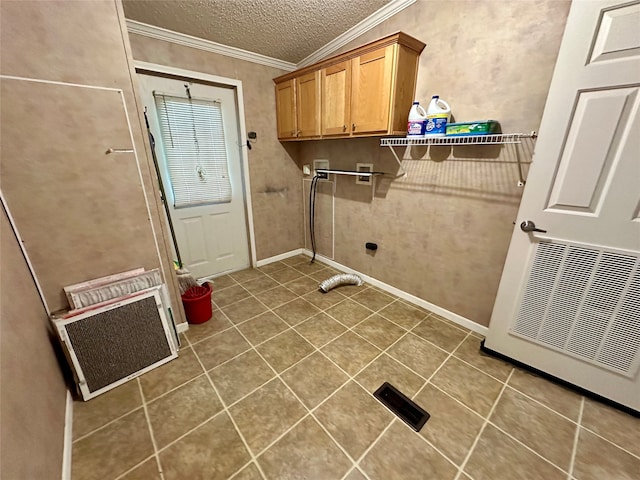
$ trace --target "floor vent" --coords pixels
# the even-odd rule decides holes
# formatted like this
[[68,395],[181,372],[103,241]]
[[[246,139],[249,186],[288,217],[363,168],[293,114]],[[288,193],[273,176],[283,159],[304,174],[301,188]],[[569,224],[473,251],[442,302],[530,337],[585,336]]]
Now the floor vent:
[[421,429],[430,417],[429,413],[416,404],[387,382],[386,382],[374,392],[374,396],[379,400],[401,419],[417,432]]

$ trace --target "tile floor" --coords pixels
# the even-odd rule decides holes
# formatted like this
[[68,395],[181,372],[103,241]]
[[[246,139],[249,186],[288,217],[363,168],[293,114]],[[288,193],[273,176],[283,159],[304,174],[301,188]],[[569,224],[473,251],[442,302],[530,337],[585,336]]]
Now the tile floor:
[[[307,257],[297,256],[281,262],[224,276],[214,281],[214,317],[205,324],[192,326],[185,335],[178,359],[91,401],[74,405],[73,480],[278,479],[379,479],[496,480],[539,479],[616,480],[640,478],[640,420],[600,404],[479,352],[480,336],[371,286],[345,286],[324,294],[317,292],[317,283],[337,272],[318,263],[310,265]],[[397,419],[370,394],[387,380],[432,414],[419,434]]]

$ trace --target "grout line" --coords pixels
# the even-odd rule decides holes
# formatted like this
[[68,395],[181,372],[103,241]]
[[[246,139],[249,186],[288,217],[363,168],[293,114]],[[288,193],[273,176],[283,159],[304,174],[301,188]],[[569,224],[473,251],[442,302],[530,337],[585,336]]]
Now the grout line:
[[586,431],[617,448],[621,450],[638,460],[640,460],[640,456],[619,445],[596,432],[581,424],[581,429]]
[[489,419],[493,413],[497,405],[500,400],[508,382],[513,374],[514,369],[512,369],[506,381],[502,386],[500,391],[493,404],[489,412],[472,445],[460,466],[459,465],[458,473],[455,478],[455,480],[459,480],[476,446],[480,438],[489,422],[488,418]]
[[570,463],[568,474],[568,480],[572,479],[575,464],[575,460],[577,452],[578,442],[580,433],[582,418],[584,410],[585,399],[582,396],[580,407],[578,419],[575,434]]
[[136,411],[144,407],[142,404],[133,409],[115,418],[83,435],[75,439],[73,439],[72,444],[83,440],[89,436],[105,428],[127,416]]
[[[119,480],[125,477],[140,466],[156,456],[156,454],[152,454],[133,466],[113,479],[114,480]],[[159,475],[163,475],[159,472],[158,471]]]
[[545,404],[533,397],[524,392],[521,391],[517,388],[511,385],[506,385],[509,389],[514,391],[532,401],[550,411],[556,414],[575,425],[578,424],[578,421],[570,418],[563,414],[555,410],[551,407]]
[[139,377],[137,377],[136,380],[138,387],[142,400],[144,412],[150,435],[154,451],[154,454],[159,473],[162,480],[164,479],[163,471],[158,452],[158,448],[150,418],[147,406],[147,404]]

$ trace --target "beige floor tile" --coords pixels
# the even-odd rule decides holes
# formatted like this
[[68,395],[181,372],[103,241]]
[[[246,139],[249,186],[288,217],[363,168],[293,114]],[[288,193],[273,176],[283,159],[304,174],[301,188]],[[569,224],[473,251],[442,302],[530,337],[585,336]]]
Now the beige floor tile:
[[417,325],[411,332],[430,342],[440,347],[449,352],[453,351],[468,334],[441,321],[436,318],[429,316]]
[[363,291],[368,288],[368,285],[364,284],[359,286],[357,285],[343,285],[337,288],[338,292],[347,297],[350,297],[354,295]]
[[250,268],[243,270],[229,274],[233,279],[241,284],[264,276],[262,272],[256,269]]
[[579,436],[573,473],[575,478],[582,480],[637,480],[640,476],[640,459],[636,458],[606,441],[581,428]]
[[289,282],[285,283],[286,287],[295,293],[299,295],[304,295],[308,293],[313,291],[318,290],[318,282],[310,277],[304,276]]
[[379,313],[381,315],[406,329],[411,329],[429,314],[423,310],[415,308],[400,301],[395,301],[395,302],[382,309]]
[[146,461],[136,468],[120,479],[122,480],[159,480],[161,479],[157,463],[155,456]]
[[465,458],[483,424],[484,420],[472,411],[431,385],[427,385],[415,398],[415,402],[427,411],[431,416],[419,433],[457,464],[461,464]]
[[302,254],[299,254],[282,260],[282,262],[289,266],[294,266],[303,263],[309,263],[311,259],[312,258]]
[[294,329],[308,340],[312,344],[318,348],[323,346],[331,341],[346,330],[345,327],[324,313],[320,313],[297,325]]
[[251,293],[255,295],[266,290],[273,288],[279,285],[279,283],[267,276],[263,275],[264,276],[242,283],[242,286]]
[[250,348],[250,346],[234,328],[226,331],[204,340],[194,345],[193,348],[206,369],[213,368]]
[[274,309],[274,312],[290,325],[293,326],[303,321],[320,312],[318,308],[301,298],[298,299]]
[[558,466],[568,471],[577,425],[515,391],[507,388],[503,393],[490,419],[496,425]]
[[356,380],[372,394],[385,382],[388,382],[398,389],[405,395],[410,398],[424,385],[425,380],[418,376],[394,359],[385,353],[379,357],[361,372],[357,375]]
[[193,351],[190,347],[184,347],[180,349],[178,358],[167,363],[139,377],[145,398],[147,402],[168,391],[196,377],[204,372]]
[[234,480],[262,480],[263,478],[254,462],[245,467],[242,471],[232,478]]
[[500,380],[505,381],[513,368],[511,364],[492,356],[486,354],[480,350],[480,339],[471,336],[466,339],[454,353],[455,356],[478,368]]
[[356,326],[353,331],[357,333],[378,347],[384,350],[406,333],[404,329],[384,318],[376,314],[374,314]]
[[251,350],[209,371],[209,374],[225,404],[229,405],[238,400],[248,393],[262,385],[275,376],[273,370],[252,350]]
[[346,478],[345,476],[345,480],[366,480],[366,477],[356,468],[357,469],[352,470]]
[[195,343],[227,329],[232,326],[231,322],[225,317],[220,310],[214,309],[212,313],[212,318],[206,322],[201,324],[191,324],[186,334],[187,337],[191,343]]
[[238,324],[267,311],[267,309],[260,301],[253,297],[249,297],[235,303],[226,307],[222,307],[222,310],[225,314],[234,324]]
[[299,297],[298,295],[292,292],[283,286],[278,286],[278,287],[262,292],[256,295],[256,299],[257,298],[268,307],[273,309],[283,304],[291,301]]
[[72,478],[86,480],[104,480],[104,475],[106,471],[114,478],[140,463],[154,453],[150,435],[143,409],[140,408],[84,438],[73,443],[72,460]]
[[162,448],[190,430],[222,410],[222,406],[205,374],[188,383],[149,403],[147,407],[150,422],[153,428],[153,432],[158,448]]
[[212,299],[217,306],[221,308],[229,305],[239,301],[250,296],[249,292],[239,285],[234,285],[221,290],[213,290]]
[[292,267],[306,275],[324,270],[326,266],[320,263],[314,262],[315,263],[304,262],[302,263],[298,263]]
[[282,379],[296,394],[309,409],[313,409],[321,402],[349,379],[346,375],[320,353],[314,353],[300,362],[296,365],[282,374]]
[[350,332],[347,332],[326,346],[321,350],[333,361],[349,374],[354,375],[381,353],[379,349],[365,340]]
[[215,291],[237,285],[237,282],[228,275],[225,275],[217,277],[210,281],[213,282],[213,290]]
[[452,356],[443,366],[433,378],[431,383],[433,383],[484,417],[488,414],[503,385],[499,382],[457,359]]
[[446,353],[413,334],[408,334],[391,347],[389,349],[387,353],[403,364],[424,377],[427,380],[447,357]]
[[238,328],[247,338],[252,344],[256,345],[267,340],[289,328],[287,324],[272,312],[267,311],[239,325]]
[[369,288],[350,297],[355,301],[374,311],[377,311],[385,307],[394,301],[394,297],[373,288]]
[[258,461],[269,480],[302,479],[340,479],[351,467],[352,463],[327,435],[312,417],[307,417],[259,457]]
[[346,298],[336,290],[332,290],[327,293],[321,291],[317,289],[307,294],[302,297],[311,303],[322,310],[325,310],[340,302]]
[[358,459],[390,423],[394,418],[393,414],[371,395],[351,380],[335,394],[319,407],[314,413],[316,418],[329,432],[347,452],[353,459]]
[[272,442],[304,416],[308,412],[305,408],[279,379],[275,379],[270,382],[236,404],[229,409],[230,413],[254,454],[258,454]]
[[567,475],[504,434],[491,425],[487,425],[482,434],[465,468],[467,473],[476,480],[520,479],[535,480],[565,480]]
[[604,437],[636,455],[640,458],[640,419],[597,401],[591,399],[585,398],[585,403],[581,425]]
[[142,402],[137,381],[133,380],[126,383],[88,401],[75,401],[73,405],[73,438],[76,439],[141,406]]
[[314,347],[301,336],[293,330],[289,330],[266,342],[256,348],[269,364],[279,373],[286,369],[314,351]]
[[269,276],[281,284],[285,284],[292,281],[300,278],[304,276],[302,273],[288,266],[285,268],[269,274]]
[[335,275],[341,273],[332,268],[328,267],[308,274],[307,275],[315,280],[319,283],[330,278]]
[[537,400],[563,415],[573,420],[577,421],[579,414],[581,400],[582,396],[571,390],[539,376],[521,369],[517,367],[509,381],[509,385],[521,392]]
[[226,479],[248,462],[251,458],[228,416],[224,412],[189,434],[160,453],[160,460],[163,467],[164,480],[191,480]]
[[257,271],[258,270],[266,274],[270,274],[283,269],[287,267],[288,266],[284,263],[280,261],[277,261],[257,268]]
[[366,318],[373,314],[373,312],[367,308],[349,299],[346,299],[326,310],[326,313],[330,315],[348,327],[352,327],[356,325]]
[[449,480],[454,479],[457,473],[457,469],[423,440],[420,436],[397,419],[393,424],[376,443],[360,463],[360,467],[371,480],[387,480],[391,479],[414,480],[424,480],[428,479]]
[[463,331],[463,332],[468,333],[481,339],[485,338],[482,335],[478,334],[459,324],[443,317],[435,313],[431,312],[430,311],[431,315],[430,316],[443,322],[448,325]]

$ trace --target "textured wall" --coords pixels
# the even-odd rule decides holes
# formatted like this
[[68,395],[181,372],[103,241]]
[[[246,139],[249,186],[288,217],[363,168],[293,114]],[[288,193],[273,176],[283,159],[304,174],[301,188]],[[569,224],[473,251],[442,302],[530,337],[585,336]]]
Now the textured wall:
[[62,471],[62,458],[64,434],[66,387],[50,342],[47,314],[42,304],[4,210],[0,207],[0,376],[2,383],[0,394],[0,477],[4,479],[34,479],[59,478]]
[[256,131],[259,138],[248,153],[253,214],[256,240],[257,259],[261,259],[302,247],[303,243],[301,189],[301,173],[292,155],[296,156],[297,144],[281,144],[277,140],[273,78],[283,73],[281,70],[137,35],[129,35],[134,59],[240,80],[243,82],[244,105],[247,131]]
[[[407,152],[404,166],[408,173],[406,177],[389,182],[378,182],[374,200],[370,187],[355,185],[353,178],[339,177],[336,183],[334,212],[329,201],[322,202],[326,207],[318,212],[317,231],[329,230],[335,212],[335,260],[483,325],[488,324],[522,191],[516,185],[518,175],[516,155],[530,161],[533,145],[528,143],[518,147],[458,147],[414,148]],[[493,118],[500,120],[505,132],[526,132],[538,129],[570,3],[566,1],[462,1],[442,3],[420,1],[365,34],[340,51],[347,50],[400,30],[427,43],[420,59],[416,98],[426,105],[432,95],[438,94],[451,104],[455,118],[459,121]],[[373,163],[376,170],[396,173],[397,165],[386,148],[379,147],[379,139],[305,141],[300,148],[300,163],[311,163],[314,158],[328,158],[334,168],[354,168],[356,162]],[[365,241],[376,241],[380,247],[375,256],[365,253]]]

